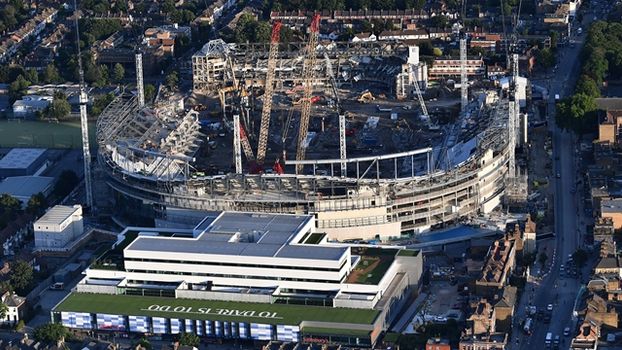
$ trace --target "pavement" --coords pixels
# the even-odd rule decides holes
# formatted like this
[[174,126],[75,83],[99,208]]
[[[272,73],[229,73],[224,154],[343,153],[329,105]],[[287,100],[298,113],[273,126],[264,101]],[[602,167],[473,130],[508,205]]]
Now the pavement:
[[[517,307],[510,347],[512,349],[544,349],[546,333],[551,332],[554,336],[559,335],[561,339],[560,349],[568,349],[577,326],[577,320],[573,315],[574,303],[583,281],[560,274],[560,265],[565,264],[570,254],[583,247],[583,239],[579,224],[585,222],[583,209],[579,207],[582,202],[582,190],[572,191],[580,177],[577,158],[575,157],[577,144],[575,135],[570,132],[564,131],[554,125],[555,113],[555,94],[559,94],[562,99],[572,93],[580,68],[579,54],[586,37],[585,32],[594,16],[586,13],[582,25],[584,32],[580,37],[574,34],[575,47],[567,47],[560,49],[559,63],[553,78],[548,83],[549,97],[548,116],[553,136],[553,171],[554,185],[555,241],[549,245],[547,272],[541,276],[531,276],[520,301]],[[550,324],[535,319],[532,335],[526,335],[521,326],[526,317],[525,305],[534,305],[543,310],[550,304],[554,305]],[[563,336],[563,330],[569,326],[572,333],[568,336]],[[579,276],[589,276],[589,264]]]

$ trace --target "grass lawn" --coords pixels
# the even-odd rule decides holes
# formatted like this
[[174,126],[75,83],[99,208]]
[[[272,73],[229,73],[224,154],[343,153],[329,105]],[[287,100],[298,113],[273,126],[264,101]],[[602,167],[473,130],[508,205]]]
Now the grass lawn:
[[[65,311],[145,316],[167,317],[172,318],[247,322],[292,325],[297,325],[302,321],[319,321],[340,323],[371,324],[378,315],[378,311],[372,310],[292,305],[234,302],[139,296],[93,294],[81,293],[72,293],[53,310],[57,312]],[[152,305],[169,306],[168,310],[149,310]],[[259,313],[270,314],[270,318],[260,317]]]
[[[0,139],[0,147],[6,148],[19,147],[58,148],[81,148],[82,144],[80,126],[79,122],[59,123],[50,123],[42,121],[14,121],[0,120],[0,135],[3,135]],[[89,137],[91,149],[96,147],[95,136],[95,122],[89,122]]]

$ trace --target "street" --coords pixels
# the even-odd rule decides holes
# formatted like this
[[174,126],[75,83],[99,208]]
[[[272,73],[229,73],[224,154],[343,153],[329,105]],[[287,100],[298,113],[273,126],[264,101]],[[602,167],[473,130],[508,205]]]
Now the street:
[[[580,207],[582,192],[576,188],[579,175],[575,154],[576,144],[575,135],[571,132],[562,130],[555,125],[555,95],[559,94],[560,98],[564,98],[572,94],[576,79],[581,68],[579,55],[587,34],[579,35],[573,34],[574,45],[567,46],[559,50],[559,62],[553,76],[548,82],[549,97],[548,116],[553,138],[553,161],[554,195],[555,243],[549,245],[549,250],[554,246],[554,251],[547,251],[549,258],[541,276],[533,276],[527,284],[523,297],[517,308],[517,318],[512,336],[512,349],[522,349],[545,348],[545,337],[548,332],[560,337],[560,349],[568,349],[577,325],[577,320],[573,316],[574,303],[582,283],[580,271],[577,278],[564,275],[562,265],[567,264],[569,256],[581,247],[583,241],[579,227],[585,227],[579,224],[584,214]],[[540,310],[546,310],[550,303],[553,307],[550,323],[535,319],[532,335],[525,335],[521,322],[527,318],[525,306],[534,305]],[[587,29],[595,17],[587,13],[581,26]],[[565,327],[570,327],[570,333],[567,337],[563,335]]]

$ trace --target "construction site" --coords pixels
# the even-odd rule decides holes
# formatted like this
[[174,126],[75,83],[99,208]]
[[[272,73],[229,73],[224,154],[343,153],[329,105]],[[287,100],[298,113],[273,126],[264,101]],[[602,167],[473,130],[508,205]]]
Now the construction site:
[[261,213],[307,213],[316,215],[316,226],[334,240],[382,239],[427,231],[493,210],[505,200],[511,202],[526,198],[525,180],[516,176],[515,149],[526,131],[522,124],[516,95],[519,67],[514,67],[509,90],[483,87],[467,77],[465,40],[460,40],[461,67],[456,88],[444,91],[428,81],[426,62],[420,61],[418,46],[399,42],[325,43],[318,41],[319,15],[310,22],[308,42],[279,44],[280,22],[273,22],[271,44],[228,44],[219,39],[209,42],[192,57],[193,97],[199,95],[217,102],[214,109],[208,104],[189,105],[184,96],[159,91],[154,103],[144,103],[141,56],[136,54],[138,85],[137,94],[122,93],[104,110],[97,123],[98,171],[116,195],[109,196],[97,191],[102,201],[123,197],[141,204],[159,222],[181,221],[196,211],[247,211]]

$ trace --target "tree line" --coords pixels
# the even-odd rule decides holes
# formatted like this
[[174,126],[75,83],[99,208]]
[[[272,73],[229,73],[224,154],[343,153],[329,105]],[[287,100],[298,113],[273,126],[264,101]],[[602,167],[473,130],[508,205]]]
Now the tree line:
[[595,99],[601,96],[601,89],[608,80],[617,80],[622,78],[622,23],[616,22],[597,21],[588,30],[586,42],[581,53],[581,72],[574,90],[574,94],[557,103],[556,121],[560,127],[578,132],[586,132],[595,128],[597,121],[597,107]]

